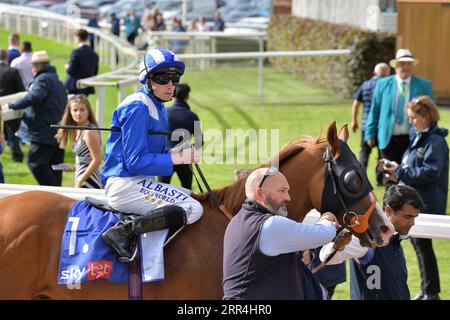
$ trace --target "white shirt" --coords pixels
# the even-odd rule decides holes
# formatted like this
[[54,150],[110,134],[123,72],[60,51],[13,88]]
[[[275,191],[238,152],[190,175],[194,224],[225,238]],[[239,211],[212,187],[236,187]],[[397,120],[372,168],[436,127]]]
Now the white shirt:
[[31,70],[32,65],[31,64],[32,53],[30,52],[23,52],[22,54],[11,62],[11,67],[18,69],[20,75],[24,86],[27,91],[29,88],[29,86],[32,81],[34,77],[34,76]]
[[282,254],[316,248],[332,241],[336,233],[336,228],[334,223],[326,219],[321,219],[317,224],[303,224],[282,216],[275,215],[268,218],[264,223],[261,229],[259,243],[259,248],[263,254],[270,256],[276,256]]
[[[361,258],[367,253],[368,249],[367,247],[362,247],[360,243],[358,238],[352,235],[352,240],[342,251],[338,251],[335,255],[326,265],[330,265],[339,264],[343,262],[347,259],[356,258]],[[327,257],[335,251],[333,247],[334,242],[332,242],[322,247],[319,257],[322,262],[326,260]]]

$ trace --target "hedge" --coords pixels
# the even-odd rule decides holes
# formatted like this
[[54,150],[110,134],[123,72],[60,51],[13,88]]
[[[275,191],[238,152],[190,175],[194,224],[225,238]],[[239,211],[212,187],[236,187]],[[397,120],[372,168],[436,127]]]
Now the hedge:
[[274,58],[269,61],[279,69],[295,74],[304,79],[318,84],[335,92],[342,97],[347,98],[351,97],[361,82],[368,79],[372,76],[374,66],[380,62],[387,62],[395,56],[395,35],[384,33],[366,31],[352,27],[314,20],[288,16],[271,16],[267,36],[267,46],[269,51],[290,51],[313,50],[342,49],[349,48],[353,52],[348,56],[322,57]]

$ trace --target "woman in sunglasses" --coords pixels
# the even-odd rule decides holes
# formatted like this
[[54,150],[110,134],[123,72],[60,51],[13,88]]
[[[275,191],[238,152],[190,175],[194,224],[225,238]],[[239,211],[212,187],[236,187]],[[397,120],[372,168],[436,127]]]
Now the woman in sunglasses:
[[185,66],[170,50],[157,48],[149,50],[140,63],[139,72],[139,81],[145,86],[126,98],[113,113],[112,127],[120,128],[120,131],[111,132],[107,143],[102,178],[110,206],[119,211],[139,215],[135,218],[124,221],[120,221],[102,235],[106,243],[116,250],[123,261],[132,260],[134,239],[140,234],[157,230],[162,234],[168,228],[177,228],[197,221],[204,211],[200,203],[189,196],[189,191],[167,184],[155,181],[155,176],[168,176],[173,174],[173,165],[197,163],[200,159],[198,152],[192,147],[169,152],[167,135],[148,134],[149,130],[168,131],[168,121],[164,103],[172,99],[175,88],[184,72]]
[[[446,210],[448,193],[449,149],[445,138],[448,134],[448,130],[438,127],[439,115],[439,110],[432,100],[427,96],[421,96],[412,100],[407,106],[408,117],[415,130],[411,137],[409,145],[400,165],[395,162],[391,162],[389,167],[385,165],[384,169],[390,174],[390,179],[414,187],[419,193],[425,203],[424,213],[446,215]],[[439,299],[440,285],[438,266],[432,245],[432,239],[410,238],[417,255],[421,277],[421,292],[414,298],[418,300],[434,300]]]

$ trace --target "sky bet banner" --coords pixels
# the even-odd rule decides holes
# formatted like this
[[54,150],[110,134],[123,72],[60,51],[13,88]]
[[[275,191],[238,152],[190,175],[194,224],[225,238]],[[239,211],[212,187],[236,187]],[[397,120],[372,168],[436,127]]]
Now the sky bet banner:
[[62,241],[58,279],[58,284],[74,284],[92,281],[100,279],[109,281],[115,283],[128,283],[129,275],[129,267],[118,260],[115,251],[106,245],[100,236],[103,232],[112,226],[119,220],[119,216],[115,213],[102,211],[93,207],[84,201],[77,201],[70,210]]

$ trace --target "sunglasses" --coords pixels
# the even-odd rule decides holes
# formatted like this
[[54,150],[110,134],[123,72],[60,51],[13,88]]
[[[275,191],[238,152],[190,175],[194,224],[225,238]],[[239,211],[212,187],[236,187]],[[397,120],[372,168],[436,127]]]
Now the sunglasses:
[[87,100],[87,96],[84,94],[70,94],[67,96],[68,100],[78,99],[83,100]]
[[163,74],[158,74],[152,75],[150,79],[157,84],[163,85],[168,84],[171,80],[173,85],[177,85],[180,81],[181,76],[179,74],[173,73],[161,73]]
[[275,167],[271,166],[273,167],[269,167],[263,177],[258,187],[261,188],[264,182],[268,176],[273,175],[279,173],[281,173],[281,170],[279,168]]

